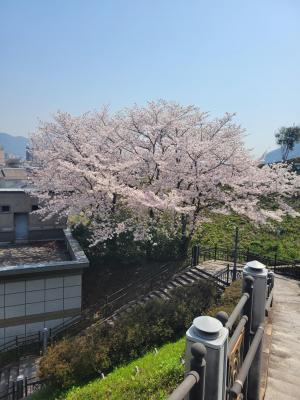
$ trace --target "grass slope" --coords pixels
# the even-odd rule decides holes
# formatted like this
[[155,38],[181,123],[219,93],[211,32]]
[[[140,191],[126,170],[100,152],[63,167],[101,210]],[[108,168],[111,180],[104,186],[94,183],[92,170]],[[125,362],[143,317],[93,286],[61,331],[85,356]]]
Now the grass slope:
[[[196,244],[200,243],[204,246],[213,246],[216,244],[220,247],[233,247],[234,239],[234,231],[236,226],[239,226],[240,235],[240,239],[239,243],[242,248],[248,248],[253,252],[259,253],[273,257],[276,251],[279,257],[285,259],[300,259],[300,217],[293,218],[289,217],[284,217],[282,222],[277,222],[270,225],[266,225],[261,227],[257,226],[245,218],[238,216],[226,216],[221,215],[217,216],[213,216],[212,221],[203,223],[193,238],[193,243]],[[300,210],[299,199],[295,205],[299,212]]]

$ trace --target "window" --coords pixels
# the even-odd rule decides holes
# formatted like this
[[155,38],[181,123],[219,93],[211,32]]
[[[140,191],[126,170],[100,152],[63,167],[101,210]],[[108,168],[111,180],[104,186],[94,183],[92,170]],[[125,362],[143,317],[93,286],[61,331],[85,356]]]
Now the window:
[[32,211],[35,211],[39,209],[38,205],[32,205]]
[[0,211],[3,212],[10,212],[10,206],[8,205],[2,205],[4,206],[0,206]]

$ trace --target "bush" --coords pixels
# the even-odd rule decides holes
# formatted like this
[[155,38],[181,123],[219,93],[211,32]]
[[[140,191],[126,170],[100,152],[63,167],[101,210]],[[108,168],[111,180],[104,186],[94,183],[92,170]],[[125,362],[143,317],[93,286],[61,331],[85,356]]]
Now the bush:
[[173,291],[172,300],[168,301],[152,300],[144,306],[135,307],[129,314],[123,314],[112,326],[108,324],[96,325],[88,329],[85,336],[65,339],[49,348],[47,355],[43,357],[40,363],[40,377],[49,379],[50,383],[56,387],[66,388],[85,381],[104,372],[110,371],[112,368],[138,357],[154,347],[175,339],[181,336],[192,322],[193,318],[208,309],[214,301],[216,297],[215,289],[206,283],[201,282],[187,288],[179,288]]

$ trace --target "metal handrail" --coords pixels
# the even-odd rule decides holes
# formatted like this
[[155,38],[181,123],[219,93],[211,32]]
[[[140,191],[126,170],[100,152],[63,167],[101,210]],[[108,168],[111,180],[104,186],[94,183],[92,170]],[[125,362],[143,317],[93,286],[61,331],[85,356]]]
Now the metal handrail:
[[187,373],[186,377],[182,383],[176,388],[168,398],[168,400],[183,400],[189,393],[189,400],[204,400],[205,384],[206,361],[205,360],[206,353],[206,349],[204,345],[200,343],[194,343],[191,348],[192,357],[191,362],[191,371]]
[[[277,258],[277,254],[275,253],[274,257],[266,255],[261,255],[261,254],[249,251],[249,249],[239,248],[238,250],[237,259],[242,259],[246,260],[250,258],[258,258],[266,262],[270,266],[291,267],[295,266],[296,267],[300,267],[300,260],[282,259]],[[200,247],[200,255],[207,256],[208,254],[210,258],[214,258],[222,253],[223,253],[223,259],[229,262],[228,257],[233,258],[234,249],[222,247],[206,247],[202,248]]]
[[239,323],[236,328],[231,337],[229,341],[228,348],[228,352],[230,355],[232,351],[238,340],[240,336],[240,335],[244,329],[245,326],[248,321],[248,317],[245,315],[243,315],[240,320]]
[[187,375],[183,382],[177,387],[169,397],[168,400],[183,400],[189,393],[194,386],[200,381],[200,377],[197,371],[190,371]]
[[250,297],[248,293],[243,293],[238,303],[232,312],[228,320],[225,325],[225,327],[229,329],[230,332],[232,328],[235,322],[236,322],[244,308],[249,298]]
[[263,337],[265,327],[265,323],[261,323],[256,332],[251,345],[244,360],[242,365],[236,378],[232,386],[229,390],[230,395],[232,399],[237,399],[240,394],[241,393],[249,371],[259,346]]

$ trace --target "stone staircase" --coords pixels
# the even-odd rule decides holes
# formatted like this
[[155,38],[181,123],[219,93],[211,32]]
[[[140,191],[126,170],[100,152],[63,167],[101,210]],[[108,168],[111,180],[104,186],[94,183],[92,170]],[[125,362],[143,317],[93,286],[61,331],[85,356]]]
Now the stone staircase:
[[13,382],[15,382],[18,376],[22,375],[29,380],[37,376],[37,371],[38,367],[39,357],[35,356],[28,356],[20,358],[18,362],[9,364],[4,368],[1,369],[0,374],[0,400],[4,399],[9,398],[8,393],[12,391],[13,387]]
[[216,285],[218,290],[223,291],[226,286],[221,280],[217,278],[218,273],[224,269],[224,263],[213,261],[209,261],[200,265],[187,268],[182,272],[173,276],[171,280],[164,286],[154,290],[145,295],[140,296],[139,298],[131,301],[121,307],[117,310],[108,318],[104,321],[114,324],[112,322],[119,318],[120,315],[124,313],[130,313],[137,305],[141,306],[145,305],[148,301],[157,299],[158,300],[169,300],[171,297],[171,291],[174,289],[191,285],[196,283],[200,280],[206,279],[208,281]]

